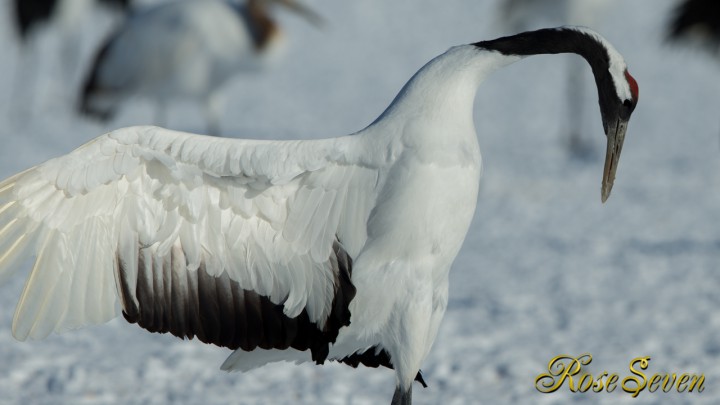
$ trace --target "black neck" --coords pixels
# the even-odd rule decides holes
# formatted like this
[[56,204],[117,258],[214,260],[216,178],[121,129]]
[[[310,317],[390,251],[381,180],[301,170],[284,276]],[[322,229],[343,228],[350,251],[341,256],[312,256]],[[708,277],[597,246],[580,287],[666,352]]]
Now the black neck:
[[574,53],[586,59],[594,71],[599,70],[608,71],[610,58],[606,47],[592,35],[572,28],[554,28],[531,31],[487,41],[479,42],[472,44],[480,48],[497,51],[507,55],[530,56],[528,55],[545,54]]
[[473,43],[476,47],[492,51],[497,51],[506,55],[526,56],[540,54],[574,53],[583,57],[590,65],[595,78],[601,104],[618,98],[610,71],[610,55],[604,43],[595,36],[586,32],[569,27],[545,29],[531,31],[487,41]]

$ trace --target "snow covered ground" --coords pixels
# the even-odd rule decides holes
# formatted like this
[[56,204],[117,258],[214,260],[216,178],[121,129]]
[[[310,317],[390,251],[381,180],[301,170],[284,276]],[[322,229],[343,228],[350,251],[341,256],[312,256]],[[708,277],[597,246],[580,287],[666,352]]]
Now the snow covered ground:
[[[598,28],[623,54],[640,87],[640,101],[630,126],[613,194],[606,205],[599,203],[604,139],[593,92],[589,90],[586,135],[596,149],[591,159],[570,158],[560,143],[566,131],[564,74],[568,56],[536,56],[496,73],[480,88],[474,115],[486,166],[475,221],[451,273],[449,308],[435,345],[423,367],[430,388],[415,387],[414,399],[418,404],[521,403],[720,403],[720,395],[720,195],[720,64],[703,54],[663,43],[663,29],[672,0],[620,1]],[[453,45],[499,36],[495,1],[368,0],[356,1],[308,0],[330,23],[320,31],[289,15],[281,15],[288,37],[287,55],[273,70],[253,77],[240,77],[229,86],[230,102],[223,121],[226,136],[262,138],[316,138],[348,134],[367,125],[383,110],[406,80],[426,61]],[[273,365],[245,374],[226,374],[218,368],[230,351],[144,331],[120,320],[31,342],[15,342],[10,331],[13,310],[22,288],[22,276],[0,287],[0,404],[143,404],[388,403],[395,386],[391,370],[355,369],[340,365]],[[58,68],[51,58],[38,67],[40,74],[35,106],[28,113],[19,99],[11,99],[18,51],[5,22],[0,25],[0,43],[6,55],[0,63],[0,178],[68,151],[111,128],[152,122],[152,106],[141,101],[127,107],[111,125],[103,127],[74,116],[65,82],[52,75]],[[705,391],[691,394],[642,393],[634,399],[619,389],[612,393],[570,393],[566,385],[554,394],[540,394],[535,388],[535,376],[547,371],[549,359],[561,354],[579,355],[588,352],[594,356],[588,372],[629,375],[628,364],[634,357],[651,356],[648,372],[705,373]],[[169,113],[169,127],[199,132],[205,126],[200,113],[190,105],[182,104]],[[86,58],[103,30],[90,24]],[[58,41],[49,35],[39,45],[49,52]]]

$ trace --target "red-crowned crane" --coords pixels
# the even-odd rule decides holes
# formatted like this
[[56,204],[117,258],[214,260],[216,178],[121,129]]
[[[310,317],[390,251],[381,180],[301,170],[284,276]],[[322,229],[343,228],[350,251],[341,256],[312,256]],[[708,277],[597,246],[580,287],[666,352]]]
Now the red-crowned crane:
[[158,112],[163,113],[165,103],[178,99],[189,99],[202,102],[205,106],[208,133],[218,134],[220,115],[223,109],[223,85],[240,71],[259,70],[275,52],[281,42],[282,32],[269,13],[269,8],[276,4],[297,12],[316,25],[321,22],[320,17],[294,0],[249,0],[243,5],[224,0],[185,0],[165,3],[136,12],[117,31],[113,33],[99,51],[82,87],[80,108],[81,112],[105,121],[111,118],[122,102],[133,95],[146,98],[158,102]]
[[668,35],[671,40],[692,45],[705,50],[718,61],[720,61],[720,2],[713,0],[684,0],[675,8],[674,13],[671,19]]
[[676,7],[674,14],[670,23],[669,37],[674,40],[687,41],[701,46],[708,50],[715,57],[720,58],[720,2],[712,0],[685,0]]
[[119,315],[145,329],[199,340],[235,350],[222,365],[223,370],[247,370],[275,361],[323,363],[327,360],[393,368],[398,379],[393,404],[410,404],[412,383],[433,343],[448,302],[448,275],[475,212],[482,165],[473,119],[473,102],[478,86],[493,71],[532,54],[578,53],[592,66],[607,145],[601,188],[602,202],[610,196],[629,119],[638,101],[638,87],[617,50],[596,32],[575,26],[535,31],[454,47],[427,63],[407,83],[387,109],[368,127],[350,136],[306,141],[273,141],[213,138],[154,127],[129,127],[103,135],[67,155],[29,169],[0,183],[0,276],[12,272],[27,256],[38,254],[15,313],[12,332],[17,339],[42,338],[50,333],[107,321]]
[[[58,54],[62,63],[60,82],[71,82],[74,78],[74,73],[77,69],[81,51],[80,43],[83,36],[81,29],[84,21],[97,6],[105,6],[106,9],[124,14],[130,9],[131,0],[13,0],[11,17],[22,51],[21,62],[18,66],[18,76],[15,80],[15,88],[13,92],[13,100],[19,98],[18,94],[27,93],[26,97],[32,101],[33,96],[36,65],[40,63],[47,63],[47,59],[41,62],[29,58],[35,54],[27,54],[33,50],[32,43],[41,27],[47,27],[57,31],[62,41]],[[19,77],[19,73],[23,73],[24,77]]]

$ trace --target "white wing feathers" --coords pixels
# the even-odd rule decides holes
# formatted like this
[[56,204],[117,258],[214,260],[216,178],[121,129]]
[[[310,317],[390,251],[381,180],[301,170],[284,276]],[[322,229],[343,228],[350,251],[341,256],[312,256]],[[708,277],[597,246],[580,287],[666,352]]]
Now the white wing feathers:
[[[151,255],[155,262],[162,262],[173,249],[181,251],[187,263],[181,271],[195,271],[202,264],[209,275],[218,276],[224,271],[245,290],[251,290],[281,305],[286,316],[295,317],[305,308],[311,321],[322,327],[333,301],[334,279],[329,261],[336,237],[351,257],[355,257],[366,240],[366,221],[377,195],[377,169],[355,163],[352,157],[362,155],[356,136],[312,141],[264,141],[236,140],[198,136],[152,127],[132,127],[106,134],[65,156],[44,163],[0,183],[0,277],[8,274],[28,256],[38,254],[18,305],[13,324],[13,335],[19,339],[46,337],[51,332],[107,321],[118,315],[117,265],[122,262],[132,285],[138,277],[138,254]],[[163,277],[154,272],[156,287]]]

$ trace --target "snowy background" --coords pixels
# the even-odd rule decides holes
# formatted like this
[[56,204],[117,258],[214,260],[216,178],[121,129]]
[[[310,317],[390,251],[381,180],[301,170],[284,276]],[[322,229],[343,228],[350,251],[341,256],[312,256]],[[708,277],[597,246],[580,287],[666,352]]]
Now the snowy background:
[[[589,68],[585,133],[595,152],[587,159],[571,158],[561,143],[567,132],[565,74],[570,56],[535,56],[496,73],[479,90],[474,113],[485,167],[475,219],[451,274],[449,306],[437,340],[422,369],[430,388],[415,387],[414,399],[418,404],[521,403],[720,403],[720,144],[720,63],[698,51],[664,43],[664,28],[673,2],[668,0],[618,1],[597,27],[623,54],[640,87],[640,102],[631,121],[615,186],[608,204],[599,203],[604,141]],[[363,128],[381,112],[408,78],[428,60],[453,45],[492,38],[505,33],[498,19],[496,1],[365,0],[361,1],[308,0],[329,22],[321,31],[286,13],[279,14],[287,35],[287,50],[281,62],[264,74],[239,76],[227,88],[229,104],[222,121],[225,136],[261,138],[316,138],[343,135]],[[13,311],[22,288],[23,277],[16,277],[0,288],[0,404],[139,404],[390,403],[395,379],[391,370],[354,369],[341,365],[273,365],[245,374],[226,374],[218,368],[230,351],[148,332],[120,320],[31,342],[16,342],[10,332]],[[0,67],[0,178],[71,150],[108,129],[153,122],[153,106],[141,100],[131,103],[107,128],[74,115],[72,96],[80,85],[58,77],[58,36],[49,31],[39,39],[37,93],[32,97],[12,92],[24,74],[17,72],[20,51],[7,22],[7,0],[0,11],[0,46],[4,49]],[[592,353],[590,372],[629,375],[628,364],[635,357],[652,356],[648,372],[705,373],[705,392],[688,394],[642,393],[635,400],[618,388],[614,393],[570,393],[566,386],[554,394],[537,393],[533,382],[554,355]],[[191,104],[179,104],[169,111],[168,127],[202,132],[204,116]],[[88,22],[80,66],[85,67],[108,25]]]

